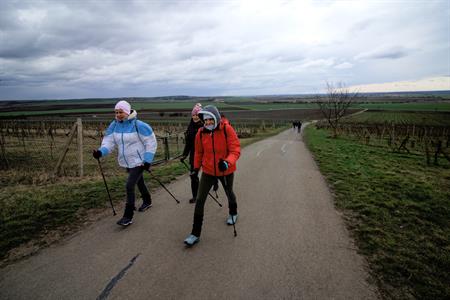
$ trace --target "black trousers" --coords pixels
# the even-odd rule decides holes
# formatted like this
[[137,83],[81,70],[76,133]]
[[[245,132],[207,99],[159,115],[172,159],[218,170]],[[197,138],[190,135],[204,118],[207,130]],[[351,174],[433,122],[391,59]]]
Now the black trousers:
[[200,237],[203,220],[204,212],[204,207],[208,194],[212,187],[218,179],[220,181],[225,191],[228,201],[229,208],[229,212],[232,216],[237,214],[237,206],[236,197],[233,191],[234,173],[230,174],[226,176],[218,177],[202,173],[199,185],[194,214],[193,228],[191,233],[196,236]]
[[137,185],[143,200],[146,204],[151,202],[151,197],[149,192],[145,184],[143,174],[143,168],[139,166],[134,168],[127,168],[128,178],[126,184],[126,189],[127,199],[124,217],[132,218],[133,216],[135,205],[135,186]]
[[191,164],[190,175],[191,183],[191,187],[192,195],[193,199],[196,199],[199,185],[199,179],[198,174],[193,171],[194,169],[193,164]]

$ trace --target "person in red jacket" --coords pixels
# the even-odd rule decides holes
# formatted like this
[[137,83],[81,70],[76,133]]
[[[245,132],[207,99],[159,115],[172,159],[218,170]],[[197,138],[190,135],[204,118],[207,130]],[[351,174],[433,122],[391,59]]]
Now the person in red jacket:
[[238,215],[236,197],[233,191],[234,172],[236,171],[236,163],[240,155],[240,142],[234,129],[228,122],[224,123],[217,108],[211,104],[202,109],[199,113],[204,122],[204,127],[199,129],[195,139],[194,171],[198,173],[201,167],[202,173],[198,190],[194,214],[193,227],[190,235],[183,241],[187,246],[191,246],[198,242],[200,237],[203,222],[204,208],[206,199],[211,188],[218,179],[221,183],[227,196],[229,207],[229,215],[226,221],[228,225],[232,225],[236,223]]

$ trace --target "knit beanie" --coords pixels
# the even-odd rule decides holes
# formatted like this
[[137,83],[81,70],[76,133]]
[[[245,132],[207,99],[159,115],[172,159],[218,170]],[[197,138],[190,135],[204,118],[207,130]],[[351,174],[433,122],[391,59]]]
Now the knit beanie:
[[123,100],[121,100],[115,105],[115,109],[117,110],[120,109],[124,111],[127,115],[129,115],[131,111],[131,107],[129,103],[127,101]]
[[194,107],[191,114],[192,116],[197,115],[200,110],[202,109],[202,105],[200,103],[196,103]]

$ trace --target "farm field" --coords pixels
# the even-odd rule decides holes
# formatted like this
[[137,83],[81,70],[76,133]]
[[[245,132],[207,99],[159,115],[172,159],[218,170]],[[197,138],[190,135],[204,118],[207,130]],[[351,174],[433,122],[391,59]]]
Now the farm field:
[[353,108],[360,108],[372,110],[384,110],[407,111],[450,111],[450,102],[430,102],[416,102],[394,103],[365,103],[357,104],[353,105]]
[[363,113],[348,117],[342,120],[345,123],[354,123],[377,124],[383,124],[387,123],[391,124],[416,125],[441,126],[450,126],[450,112],[434,112],[420,111],[414,112],[392,111],[370,111],[370,110]]
[[[247,110],[254,111],[289,110],[312,110],[317,109],[317,105],[313,103],[316,99],[314,95],[300,97],[278,97],[274,96],[260,97],[177,97],[155,98],[128,98],[133,107],[142,112],[189,112],[195,103],[199,102],[205,105],[214,104],[222,111],[243,111]],[[63,115],[76,113],[83,114],[100,114],[110,112],[118,99],[76,99],[70,100],[26,101],[0,101],[0,118],[9,117],[26,117],[36,115]],[[446,93],[438,96],[405,94],[400,96],[396,95],[376,96],[365,95],[352,106],[353,109],[387,110],[424,111],[450,111],[450,99]]]

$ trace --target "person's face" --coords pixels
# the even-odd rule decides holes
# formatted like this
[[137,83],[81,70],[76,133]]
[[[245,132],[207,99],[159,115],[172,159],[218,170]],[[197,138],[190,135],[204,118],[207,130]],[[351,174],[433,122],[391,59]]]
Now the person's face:
[[115,116],[118,121],[123,121],[128,115],[121,109],[116,109],[115,112]]
[[192,118],[195,123],[198,123],[196,122],[200,121],[200,116],[199,118],[198,114],[194,115],[193,114]]
[[212,119],[205,119],[204,121],[206,126],[213,125],[215,124],[214,119],[210,118]]

